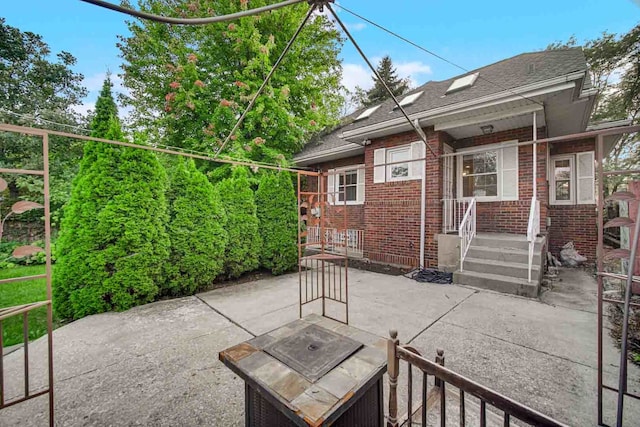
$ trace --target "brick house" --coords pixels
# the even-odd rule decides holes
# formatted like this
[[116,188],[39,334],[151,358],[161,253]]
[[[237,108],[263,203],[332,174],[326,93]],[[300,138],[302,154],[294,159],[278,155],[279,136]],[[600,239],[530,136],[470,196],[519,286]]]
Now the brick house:
[[[525,295],[537,295],[546,248],[556,255],[567,241],[573,241],[578,251],[593,263],[596,249],[595,138],[537,143],[533,140],[576,134],[592,129],[588,124],[596,96],[581,47],[521,54],[445,81],[431,81],[398,98],[412,120],[418,124],[428,139],[428,150],[392,100],[354,113],[343,120],[341,125],[309,143],[295,158],[296,164],[327,172],[322,186],[328,189],[331,205],[345,205],[349,245],[353,242],[353,253],[371,262],[410,266],[434,267],[456,272],[455,281]],[[318,182],[306,182],[309,191],[317,191]],[[605,138],[605,145],[609,151],[616,141]],[[598,127],[622,125],[627,123],[607,123]]]

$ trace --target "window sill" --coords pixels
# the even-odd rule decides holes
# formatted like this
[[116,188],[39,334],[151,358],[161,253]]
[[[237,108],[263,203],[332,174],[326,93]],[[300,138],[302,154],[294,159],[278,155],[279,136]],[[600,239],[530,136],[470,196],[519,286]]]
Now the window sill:
[[[364,205],[364,201],[360,202],[356,201],[347,201],[346,204],[347,206],[358,205]],[[338,201],[331,204],[333,206],[344,206],[346,202],[342,202]]]

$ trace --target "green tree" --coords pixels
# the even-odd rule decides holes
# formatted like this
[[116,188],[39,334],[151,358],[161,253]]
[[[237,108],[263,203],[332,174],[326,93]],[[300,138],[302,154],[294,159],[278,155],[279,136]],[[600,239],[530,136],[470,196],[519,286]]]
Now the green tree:
[[[134,107],[133,116],[137,125],[156,128],[170,145],[212,153],[216,151],[233,126],[237,117],[247,105],[308,10],[308,4],[297,4],[268,13],[231,22],[199,26],[171,26],[145,21],[128,22],[131,37],[122,37],[119,46],[125,61],[123,79],[132,95],[125,101]],[[312,133],[335,122],[343,98],[339,95],[341,66],[338,54],[342,41],[332,23],[323,15],[314,15],[303,31],[242,126],[224,152],[232,156],[265,161],[283,161],[299,150]],[[142,10],[168,15],[198,17],[231,13],[248,9],[248,1],[204,0],[199,2],[159,0],[139,0],[138,7]],[[250,8],[264,6],[274,0],[250,1]]]
[[248,178],[248,171],[244,168],[235,168],[232,176],[221,181],[218,185],[219,193],[227,214],[227,224],[226,229],[228,237],[228,242],[225,252],[225,276],[232,278],[239,277],[242,273],[257,269],[260,265],[259,258],[262,241],[260,234],[259,223],[256,213],[256,205],[253,191]]
[[[633,125],[640,123],[640,24],[625,34],[619,35],[604,32],[600,37],[585,42],[583,48],[594,86],[599,92],[591,119],[592,122],[611,121],[626,119],[630,119]],[[621,138],[611,152],[605,163],[605,168],[610,170],[633,169],[640,167],[640,133],[625,135]],[[549,45],[546,49],[560,49],[578,46],[577,40],[573,35],[567,42],[557,42]],[[622,177],[610,177],[607,181],[607,192],[613,192],[626,179]]]
[[169,206],[169,220],[168,231],[171,243],[169,260],[165,264],[165,282],[162,293],[170,295],[190,295],[199,288],[210,284],[223,271],[225,250],[227,242],[226,223],[226,214],[218,193],[204,174],[197,169],[193,161],[178,158],[173,169],[167,199]]
[[[54,307],[61,318],[78,318],[91,314],[112,310],[125,310],[135,305],[152,301],[158,293],[157,281],[160,277],[162,265],[168,255],[168,240],[165,229],[167,219],[165,198],[166,178],[164,170],[153,153],[146,150],[123,148],[96,142],[86,143],[80,170],[73,183],[72,195],[66,210],[57,244],[57,263],[54,278]],[[124,140],[111,93],[111,84],[107,79],[96,105],[96,113],[91,125],[93,136],[115,140]]]
[[256,194],[257,215],[259,220],[263,243],[260,255],[261,264],[271,270],[273,274],[281,274],[289,271],[297,265],[298,257],[297,239],[298,225],[296,196],[291,176],[288,172],[282,172],[275,174],[266,172],[262,175]]
[[[0,121],[12,124],[39,127],[43,126],[67,132],[74,129],[66,126],[58,126],[50,122],[55,122],[71,126],[84,125],[79,116],[73,111],[73,107],[79,105],[86,92],[82,84],[83,75],[71,71],[77,60],[68,52],[60,52],[53,57],[51,50],[41,36],[30,32],[25,32],[6,24],[5,18],[0,18]],[[52,218],[57,222],[61,208],[68,200],[71,189],[70,183],[77,170],[82,153],[82,142],[53,135],[50,139],[50,181]],[[32,169],[42,169],[42,138],[24,136],[14,133],[3,133],[0,137],[0,167]],[[20,175],[6,175],[9,187],[7,197],[12,201],[18,199],[43,200],[43,177]],[[36,214],[23,216],[20,220],[33,220]],[[5,208],[12,203],[4,203]]]
[[390,56],[386,55],[380,61],[376,69],[382,80],[381,82],[374,74],[372,77],[375,85],[367,91],[357,86],[355,92],[355,101],[361,106],[365,107],[378,104],[391,97],[385,88],[383,82],[389,87],[394,96],[399,96],[410,90],[410,82],[409,78],[402,79],[398,77],[396,68],[394,67]]

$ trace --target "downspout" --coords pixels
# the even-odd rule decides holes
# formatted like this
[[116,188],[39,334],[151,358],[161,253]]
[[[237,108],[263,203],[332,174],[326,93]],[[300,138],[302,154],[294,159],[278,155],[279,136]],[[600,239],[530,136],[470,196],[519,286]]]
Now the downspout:
[[424,269],[425,247],[426,217],[426,168],[427,164],[426,160],[429,147],[427,142],[427,138],[419,124],[419,120],[417,118],[414,122],[416,129],[420,129],[419,134],[425,146],[425,153],[423,163],[424,161],[421,180],[421,191],[420,214],[420,258],[419,263],[420,269]]
[[537,141],[537,112],[534,111],[533,114],[533,161],[533,199],[537,201]]
[[[425,147],[425,155],[424,166],[422,172],[421,184],[420,225],[420,268],[423,269],[424,267],[425,244],[426,212],[426,153],[427,151]],[[425,145],[427,144],[425,140]]]

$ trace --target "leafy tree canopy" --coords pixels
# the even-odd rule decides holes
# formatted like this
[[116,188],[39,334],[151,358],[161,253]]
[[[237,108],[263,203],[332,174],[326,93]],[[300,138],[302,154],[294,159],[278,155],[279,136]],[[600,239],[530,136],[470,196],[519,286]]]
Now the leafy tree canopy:
[[[77,127],[82,121],[71,108],[80,104],[87,91],[82,85],[83,76],[70,70],[77,61],[69,52],[61,52],[53,56],[49,47],[40,35],[20,30],[7,24],[4,18],[0,18],[0,121],[13,124],[38,127],[42,119]],[[77,165],[82,154],[82,142],[75,140],[53,136],[50,140],[51,194],[52,218],[57,221],[60,208],[68,199],[70,192],[70,183],[77,170]],[[12,133],[3,133],[0,137],[0,167],[42,169],[42,138],[29,137]],[[6,175],[9,186],[7,197],[13,200],[21,198],[42,201],[43,186],[42,177]],[[67,131],[71,130],[65,126],[57,126],[47,123],[46,127]],[[29,215],[20,219],[29,219]]]
[[[591,120],[592,122],[611,121],[626,119],[630,119],[634,125],[640,123],[640,25],[636,25],[628,33],[620,35],[604,32],[600,37],[585,42],[583,48],[594,84],[599,93]],[[604,166],[609,169],[634,169],[640,167],[640,133],[623,136],[612,151]],[[573,36],[565,42],[557,42],[550,45],[546,49],[556,49],[577,46],[577,39]],[[624,178],[613,178],[609,179],[611,186],[610,191],[614,191]]]
[[[132,21],[128,23],[132,36],[121,38],[119,46],[125,61],[123,68],[124,85],[130,89],[132,96],[125,101],[134,107],[134,122],[141,127],[156,127],[159,134],[171,145],[211,153],[216,151],[262,82],[307,12],[308,4],[298,4],[260,15],[231,22],[198,26],[173,26],[145,21]],[[336,121],[343,98],[339,95],[341,68],[338,53],[342,40],[330,21],[321,15],[315,15],[306,26],[230,144],[223,149],[225,154],[254,160],[283,162],[299,149],[312,133]],[[226,0],[176,1],[170,0],[139,0],[138,8],[169,16],[199,17],[226,14],[266,5],[275,0],[262,0],[231,2]]]
[[385,55],[380,61],[376,69],[382,80],[381,82],[374,74],[372,78],[374,85],[372,88],[366,91],[360,87],[356,87],[355,94],[355,102],[362,107],[372,106],[380,103],[385,100],[391,98],[384,86],[383,81],[395,96],[399,96],[407,92],[410,88],[409,78],[402,79],[398,77],[396,68],[395,68],[389,55]]

